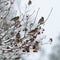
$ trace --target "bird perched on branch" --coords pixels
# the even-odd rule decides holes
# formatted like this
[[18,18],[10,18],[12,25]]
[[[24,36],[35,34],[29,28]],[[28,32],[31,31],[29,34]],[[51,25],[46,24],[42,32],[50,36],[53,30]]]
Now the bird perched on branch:
[[39,25],[40,23],[40,25],[44,23],[44,17],[41,17],[38,22]]
[[28,31],[28,35],[32,35],[36,33],[38,29],[39,28],[36,28],[34,29],[29,32]]
[[15,21],[16,22],[19,18],[19,16],[17,16],[13,18],[12,17],[11,21]]
[[16,34],[16,38],[20,38],[20,33],[19,32]]

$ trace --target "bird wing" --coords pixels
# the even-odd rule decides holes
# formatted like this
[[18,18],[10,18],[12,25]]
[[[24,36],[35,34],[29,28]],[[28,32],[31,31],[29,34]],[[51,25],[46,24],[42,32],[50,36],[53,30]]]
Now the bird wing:
[[19,18],[19,16],[17,16],[13,18],[12,17],[11,21],[14,20],[18,20]]

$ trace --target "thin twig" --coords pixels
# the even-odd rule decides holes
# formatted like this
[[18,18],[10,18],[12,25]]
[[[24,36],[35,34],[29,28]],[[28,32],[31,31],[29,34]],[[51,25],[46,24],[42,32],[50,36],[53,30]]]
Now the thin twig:
[[32,24],[31,29],[35,23],[38,13],[40,9],[41,8],[38,8],[37,13],[35,17],[33,25]]
[[48,16],[44,22],[45,23],[49,18],[52,12],[53,8],[52,8]]
[[40,9],[41,8],[38,8],[37,13],[35,17],[34,23],[35,23],[38,13]]
[[[26,12],[25,10],[25,14],[24,14],[22,19],[21,22],[23,21],[25,24],[24,19],[25,16]],[[26,11],[27,8],[27,4],[25,9]]]
[[[44,26],[46,21],[48,20],[52,12],[53,8],[52,8],[48,16],[44,22],[43,25]],[[37,27],[41,26],[39,25],[41,24],[37,25]]]
[[8,15],[10,11],[12,5],[11,3],[9,9],[8,7],[8,12],[4,18],[2,19],[5,19]]
[[34,14],[35,10],[34,10],[32,14],[30,14],[30,16],[28,17],[30,17]]
[[6,1],[0,2],[0,4],[4,3],[8,1],[10,0],[8,0]]

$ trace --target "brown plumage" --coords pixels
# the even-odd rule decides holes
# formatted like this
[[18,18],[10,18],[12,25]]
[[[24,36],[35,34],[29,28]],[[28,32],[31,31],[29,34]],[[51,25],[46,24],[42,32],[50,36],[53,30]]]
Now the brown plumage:
[[12,22],[12,20],[16,22],[19,18],[19,16],[17,16],[11,19]]
[[16,35],[16,42],[21,42],[22,44],[22,40],[19,32],[21,31],[19,31]]
[[31,35],[35,34],[37,32],[38,28],[36,28],[32,30],[27,34]]
[[33,46],[33,52],[37,52],[39,43],[37,40]]
[[20,33],[19,32],[16,34],[16,38],[20,38]]
[[19,38],[16,38],[16,42],[19,43],[20,42]]
[[29,52],[29,46],[25,46],[23,50],[23,52]]
[[35,41],[35,45],[38,46],[39,42],[37,41]]
[[39,25],[40,23],[40,25],[44,23],[44,17],[41,17],[38,23]]

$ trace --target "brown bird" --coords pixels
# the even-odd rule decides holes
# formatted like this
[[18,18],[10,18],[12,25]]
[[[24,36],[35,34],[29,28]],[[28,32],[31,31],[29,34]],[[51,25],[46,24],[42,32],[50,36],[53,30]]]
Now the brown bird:
[[17,16],[11,19],[12,22],[12,20],[16,22],[19,18],[19,16]]
[[27,33],[30,35],[36,34],[34,33],[37,32],[38,28],[36,28]]
[[19,32],[16,34],[16,38],[20,38],[20,33]]
[[44,23],[44,17],[41,17],[38,23],[39,25],[40,23],[40,25]]

